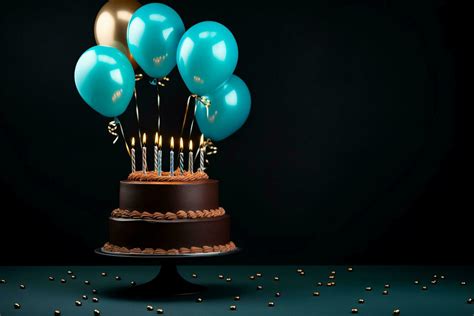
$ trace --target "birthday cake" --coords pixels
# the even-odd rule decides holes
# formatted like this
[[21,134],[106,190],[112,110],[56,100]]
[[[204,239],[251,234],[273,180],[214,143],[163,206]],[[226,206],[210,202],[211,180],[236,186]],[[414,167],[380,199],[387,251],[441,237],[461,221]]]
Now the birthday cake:
[[210,179],[206,173],[201,171],[194,173],[186,172],[170,176],[168,172],[164,172],[159,177],[155,171],[145,173],[139,171],[130,173],[127,180],[120,182],[119,207],[111,212],[109,219],[109,241],[101,249],[106,252],[132,254],[161,255],[174,255],[196,253],[227,252],[236,249],[235,245],[230,239],[230,218],[219,204],[219,184],[217,180]]

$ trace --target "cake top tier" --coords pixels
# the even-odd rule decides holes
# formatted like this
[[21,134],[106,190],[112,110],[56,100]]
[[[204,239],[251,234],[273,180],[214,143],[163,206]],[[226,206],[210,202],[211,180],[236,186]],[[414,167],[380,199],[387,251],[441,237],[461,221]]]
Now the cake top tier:
[[157,172],[151,171],[144,173],[140,171],[133,172],[129,174],[128,179],[130,181],[158,182],[189,182],[205,180],[209,178],[205,172],[199,171],[194,173],[190,173],[186,171],[181,175],[179,169],[175,171],[174,176],[170,176],[170,172],[162,172],[162,176],[158,176]]

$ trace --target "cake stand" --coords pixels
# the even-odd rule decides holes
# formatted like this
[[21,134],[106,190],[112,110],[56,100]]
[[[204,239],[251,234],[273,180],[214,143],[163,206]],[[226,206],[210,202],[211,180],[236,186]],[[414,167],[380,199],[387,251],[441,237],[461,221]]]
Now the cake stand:
[[126,259],[141,259],[150,262],[158,262],[161,266],[159,273],[150,281],[141,285],[137,285],[129,289],[130,294],[138,295],[145,294],[145,295],[164,296],[187,295],[199,293],[207,289],[205,286],[192,283],[184,279],[179,273],[177,267],[177,263],[192,259],[197,259],[211,257],[218,257],[230,255],[240,252],[240,248],[236,248],[230,251],[224,252],[197,253],[193,254],[167,255],[126,254],[124,253],[114,253],[103,251],[102,248],[96,248],[95,253],[105,256]]

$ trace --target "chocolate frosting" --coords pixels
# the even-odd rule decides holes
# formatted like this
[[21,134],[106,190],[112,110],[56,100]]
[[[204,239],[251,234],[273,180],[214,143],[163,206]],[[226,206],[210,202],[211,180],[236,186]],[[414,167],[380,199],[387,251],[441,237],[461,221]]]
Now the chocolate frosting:
[[166,220],[161,221],[137,219],[109,218],[109,240],[111,244],[130,249],[137,248],[147,248],[178,249],[183,247],[187,247],[207,245],[224,245],[230,243],[230,218],[227,214],[222,216],[213,218]]
[[121,181],[120,186],[119,209],[153,212],[159,210],[165,210],[169,212],[176,212],[180,210],[207,210],[219,208],[218,189],[218,180],[203,180],[187,182],[154,182],[132,181]]

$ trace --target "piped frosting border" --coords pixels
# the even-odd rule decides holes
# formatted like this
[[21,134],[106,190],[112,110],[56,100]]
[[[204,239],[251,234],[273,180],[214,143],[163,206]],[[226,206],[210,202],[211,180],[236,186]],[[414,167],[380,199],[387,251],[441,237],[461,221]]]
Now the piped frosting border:
[[191,182],[196,181],[205,180],[209,179],[208,175],[204,172],[200,171],[193,173],[186,171],[181,175],[179,169],[175,171],[174,176],[170,176],[170,172],[163,172],[161,176],[158,176],[157,172],[151,171],[144,173],[140,171],[133,172],[129,174],[128,179],[130,181],[156,182]]
[[105,243],[102,249],[104,252],[117,253],[127,254],[148,255],[173,255],[186,254],[201,253],[222,252],[226,252],[231,251],[236,249],[236,245],[231,241],[225,245],[221,245],[209,246],[205,245],[201,247],[197,246],[188,247],[182,247],[178,249],[174,249],[148,248],[134,248],[130,249],[125,247],[121,247],[110,243],[109,242]]
[[225,210],[221,207],[217,208],[219,209],[188,211],[180,210],[176,212],[164,212],[166,213],[158,212],[142,212],[134,210],[132,211],[127,210],[118,208],[113,210],[111,213],[111,218],[130,218],[134,219],[157,220],[167,220],[190,219],[210,218],[219,217],[225,215]]

